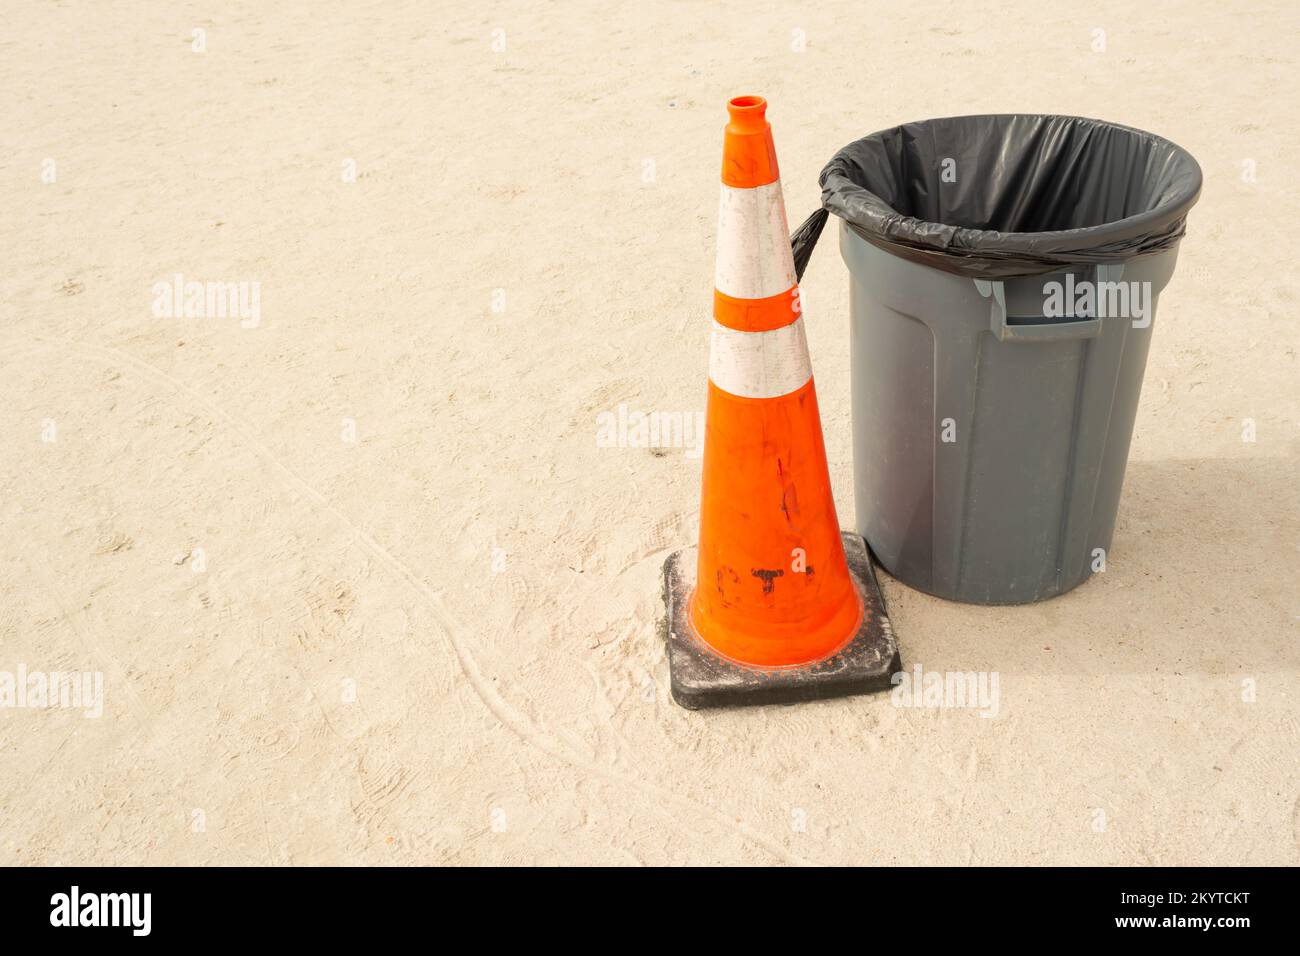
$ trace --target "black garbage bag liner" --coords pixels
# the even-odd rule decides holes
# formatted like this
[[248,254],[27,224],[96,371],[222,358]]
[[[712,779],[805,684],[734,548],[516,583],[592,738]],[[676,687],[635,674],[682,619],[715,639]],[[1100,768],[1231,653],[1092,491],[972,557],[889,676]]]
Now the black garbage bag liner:
[[1082,264],[1121,262],[1170,248],[1184,236],[1186,214],[1199,197],[1203,175],[1194,157],[1176,144],[1147,132],[1092,119],[1065,116],[1004,114],[957,117],[910,123],[869,135],[840,149],[820,173],[823,207],[791,236],[797,271],[801,277],[828,214],[833,212],[862,238],[900,257],[963,276],[992,279],[1047,273]]

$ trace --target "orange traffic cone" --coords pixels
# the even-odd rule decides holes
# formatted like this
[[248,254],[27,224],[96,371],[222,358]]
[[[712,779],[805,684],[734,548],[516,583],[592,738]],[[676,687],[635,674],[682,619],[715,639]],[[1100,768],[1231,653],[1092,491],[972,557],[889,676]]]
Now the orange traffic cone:
[[730,100],[724,145],[705,441],[699,548],[673,553],[663,568],[673,698],[686,707],[781,702],[828,697],[886,688],[899,665],[896,645],[861,537],[840,532],[832,494],[774,146],[763,98],[747,96]]

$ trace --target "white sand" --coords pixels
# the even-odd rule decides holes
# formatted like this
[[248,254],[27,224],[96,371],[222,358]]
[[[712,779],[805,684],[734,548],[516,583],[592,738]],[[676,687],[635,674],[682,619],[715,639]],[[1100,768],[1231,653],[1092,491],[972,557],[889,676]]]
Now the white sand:
[[[1295,4],[1191,1],[1155,13],[1114,2],[1089,13],[1024,4],[637,5],[504,3],[485,14],[429,2],[296,3],[11,3],[3,18],[0,114],[0,364],[0,669],[102,671],[103,717],[68,710],[0,709],[0,863],[1300,863],[1300,631],[1295,243],[1273,237],[1298,220]],[[1072,594],[1039,606],[991,610],[950,604],[883,582],[908,666],[1000,673],[1000,716],[892,707],[888,696],[750,711],[686,713],[668,699],[666,657],[654,631],[662,559],[696,536],[699,463],[682,452],[596,447],[601,411],[702,411],[723,103],[749,91],[768,96],[792,221],[817,208],[819,168],[845,141],[900,121],[979,111],[1044,111],[1098,116],[1164,134],[1198,156],[1207,178],[1158,320],[1109,570]],[[805,279],[808,328],[841,520],[852,527],[846,274],[829,229]],[[260,282],[261,320],[155,317],[152,286],[178,272],[195,281]],[[1107,30],[1107,51],[1092,52],[1094,26]]]

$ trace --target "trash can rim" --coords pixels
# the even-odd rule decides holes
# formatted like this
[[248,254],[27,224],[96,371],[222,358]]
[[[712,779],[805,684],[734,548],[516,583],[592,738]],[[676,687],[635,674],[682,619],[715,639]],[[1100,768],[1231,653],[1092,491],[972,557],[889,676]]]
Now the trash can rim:
[[[838,175],[847,180],[851,188],[844,191],[868,196],[882,207],[890,210],[898,223],[917,223],[949,229],[973,242],[996,237],[1012,241],[1039,242],[1088,236],[1094,237],[1106,232],[1128,232],[1165,219],[1175,219],[1185,214],[1198,199],[1203,183],[1203,174],[1199,164],[1188,150],[1169,139],[1147,131],[1105,120],[1069,114],[1025,113],[980,113],[931,118],[903,123],[881,129],[854,140],[840,149],[823,170],[819,181],[824,188],[831,175]],[[1125,217],[1093,225],[1061,230],[1047,230],[1030,232],[990,230],[949,224],[902,214],[871,190],[857,184],[832,168],[844,150],[855,144],[907,126],[922,126],[945,121],[980,119],[1058,119],[1090,123],[1121,130],[1168,149],[1178,158],[1182,174],[1189,178],[1176,193],[1153,208]]]

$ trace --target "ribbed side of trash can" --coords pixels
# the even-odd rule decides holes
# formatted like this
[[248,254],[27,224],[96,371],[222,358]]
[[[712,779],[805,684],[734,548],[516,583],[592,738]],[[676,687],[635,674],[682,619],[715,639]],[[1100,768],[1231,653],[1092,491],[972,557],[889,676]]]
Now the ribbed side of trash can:
[[1065,286],[1067,272],[1009,280],[982,280],[950,274],[900,258],[867,242],[846,225],[841,228],[841,252],[851,274],[851,345],[855,499],[858,527],[885,569],[908,585],[945,598],[981,604],[1026,603],[1063,593],[1085,581],[1109,553],[1154,321],[1156,298],[1173,273],[1177,248],[1125,264],[1069,270],[1075,281],[1136,282],[1151,293],[1146,316],[1053,320],[1043,315],[1044,285],[1055,280]]

